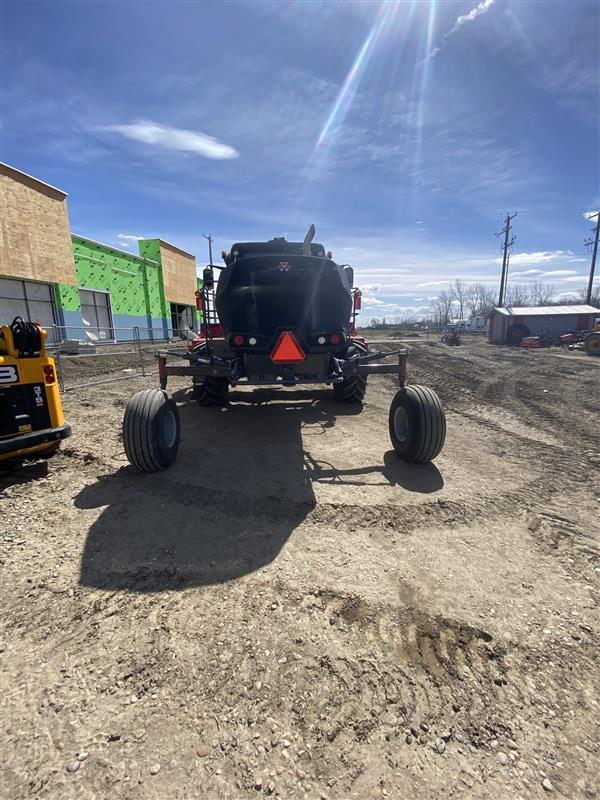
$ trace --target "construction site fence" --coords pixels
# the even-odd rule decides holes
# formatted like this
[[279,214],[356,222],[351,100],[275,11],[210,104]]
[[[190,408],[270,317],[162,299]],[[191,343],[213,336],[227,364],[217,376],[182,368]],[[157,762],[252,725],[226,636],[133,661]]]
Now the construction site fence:
[[162,327],[154,329],[137,327],[127,328],[95,328],[91,326],[54,326],[47,328],[48,336],[46,346],[49,353],[55,360],[60,390],[65,391],[149,375],[157,371],[156,352],[166,347],[186,351],[186,339],[175,329]]
[[[65,391],[149,375],[157,372],[156,351],[167,348],[183,352],[187,349],[186,338],[179,330],[165,327],[153,328],[132,327],[128,328],[96,328],[92,326],[64,326],[54,325],[48,327],[47,350],[55,359],[60,389]],[[425,332],[426,338],[439,335],[438,331],[431,329]],[[472,333],[483,333],[477,330]]]

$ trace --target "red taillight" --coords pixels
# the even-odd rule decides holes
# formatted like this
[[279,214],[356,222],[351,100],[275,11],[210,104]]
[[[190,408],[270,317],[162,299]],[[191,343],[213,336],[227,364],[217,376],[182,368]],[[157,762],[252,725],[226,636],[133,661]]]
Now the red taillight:
[[341,341],[341,337],[337,334],[333,334],[330,338],[330,342],[334,345],[338,345]]
[[54,369],[52,365],[48,364],[43,367],[45,383],[49,385],[56,383],[56,378]]
[[276,345],[271,354],[271,358],[274,363],[298,363],[303,361],[305,357],[304,352],[294,336],[291,332],[287,331],[282,333]]
[[360,291],[356,291],[354,295],[354,310],[356,311],[361,309],[361,302],[362,294]]
[[245,341],[244,337],[240,335],[237,335],[233,337],[233,341],[234,345],[239,347],[243,345]]

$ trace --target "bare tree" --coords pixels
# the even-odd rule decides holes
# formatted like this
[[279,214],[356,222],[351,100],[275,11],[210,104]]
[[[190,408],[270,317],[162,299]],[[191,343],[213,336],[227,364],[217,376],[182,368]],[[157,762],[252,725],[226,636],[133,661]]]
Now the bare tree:
[[[592,293],[590,300],[590,305],[596,308],[600,308],[600,286],[593,288]],[[587,289],[582,289],[580,292],[580,297],[569,302],[583,304],[587,304]]]
[[[496,304],[496,294],[493,288],[481,283],[466,284],[461,279],[457,279],[449,290],[443,290],[431,304],[432,311],[431,316],[432,322],[437,326],[442,326],[448,323],[453,315],[453,311],[459,314],[461,320],[465,318],[465,312],[472,316],[488,317]],[[519,291],[513,293],[515,302],[525,302],[529,299],[522,293],[519,286]]]
[[506,300],[509,305],[518,307],[523,306],[531,305],[533,299],[530,287],[522,285],[514,285],[507,289],[506,296]]
[[465,302],[468,289],[467,285],[460,278],[456,278],[450,289],[450,295],[454,301],[458,304],[459,318],[462,322],[464,318],[464,314]]
[[554,287],[550,285],[542,283],[540,280],[531,285],[531,291],[533,302],[536,306],[541,306],[550,304],[555,293]]
[[444,325],[448,324],[451,314],[453,299],[452,295],[444,290],[438,295],[438,302],[441,310],[440,319],[441,324]]
[[468,311],[470,317],[479,316],[479,307],[478,284],[470,284],[466,286],[464,299],[464,303]]
[[475,290],[477,298],[477,311],[476,315],[486,317],[492,312],[496,304],[496,293],[494,289],[481,283],[475,285]]

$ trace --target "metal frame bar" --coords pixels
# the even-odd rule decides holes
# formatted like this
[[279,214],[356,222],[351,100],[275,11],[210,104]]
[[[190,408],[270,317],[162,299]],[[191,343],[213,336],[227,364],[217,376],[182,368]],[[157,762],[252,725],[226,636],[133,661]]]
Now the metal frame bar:
[[[355,376],[366,376],[374,374],[398,374],[400,387],[405,385],[407,366],[407,349],[402,349],[391,353],[379,353],[369,354],[361,358],[344,361],[338,360],[339,371],[314,379],[306,379],[294,376],[292,385],[301,384],[328,384],[341,382],[344,377]],[[290,385],[289,380],[279,376],[274,380],[251,380],[245,377],[233,375],[233,362],[216,364],[213,359],[203,361],[199,359],[187,365],[167,365],[167,355],[173,355],[184,359],[189,358],[189,354],[169,352],[158,355],[159,369],[161,388],[166,389],[168,376],[188,376],[193,378],[212,377],[228,377],[233,385]],[[371,363],[375,358],[398,355],[398,363]]]

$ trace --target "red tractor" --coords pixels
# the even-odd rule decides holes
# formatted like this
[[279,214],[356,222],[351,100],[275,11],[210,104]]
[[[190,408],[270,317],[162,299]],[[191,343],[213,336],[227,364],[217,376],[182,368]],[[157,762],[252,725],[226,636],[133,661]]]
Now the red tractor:
[[461,339],[460,330],[457,325],[448,325],[444,331],[441,338],[441,342],[450,346],[461,346]]
[[567,346],[582,342],[590,335],[591,331],[588,329],[569,329],[558,338],[561,346]]

